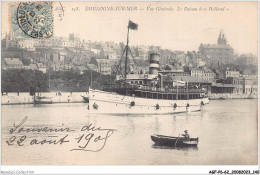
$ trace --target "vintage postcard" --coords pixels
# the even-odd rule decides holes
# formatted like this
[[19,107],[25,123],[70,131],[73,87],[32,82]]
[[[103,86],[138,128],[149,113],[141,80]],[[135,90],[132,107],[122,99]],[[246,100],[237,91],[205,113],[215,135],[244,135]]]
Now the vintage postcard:
[[2,15],[1,42],[1,165],[8,165],[258,165],[258,20],[258,2],[148,2],[129,2],[125,1],[111,2],[26,1],[18,2],[5,1],[0,3]]

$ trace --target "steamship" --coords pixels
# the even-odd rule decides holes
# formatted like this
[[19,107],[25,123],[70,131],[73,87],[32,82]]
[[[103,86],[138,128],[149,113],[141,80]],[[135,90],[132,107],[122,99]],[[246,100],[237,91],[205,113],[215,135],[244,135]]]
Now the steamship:
[[89,88],[89,113],[110,114],[169,114],[187,112],[200,111],[204,105],[208,104],[209,100],[206,96],[204,90],[199,88],[191,88],[188,83],[183,81],[173,82],[174,86],[170,88],[163,86],[163,75],[159,73],[159,67],[160,55],[157,53],[151,53],[149,58],[150,62],[149,70],[149,74],[134,74],[128,73],[128,53],[130,49],[128,45],[129,43],[129,29],[137,30],[137,25],[130,20],[128,25],[127,44],[123,52],[126,54],[125,61],[125,69],[124,74],[117,75],[114,83],[107,84],[102,90],[98,90]]

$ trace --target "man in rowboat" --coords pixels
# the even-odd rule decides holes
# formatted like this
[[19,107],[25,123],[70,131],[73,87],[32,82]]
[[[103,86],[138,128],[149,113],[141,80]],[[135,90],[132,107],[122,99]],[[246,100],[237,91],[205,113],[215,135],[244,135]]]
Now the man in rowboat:
[[183,136],[187,139],[191,138],[190,137],[188,133],[188,130],[184,130],[185,134],[182,134],[182,136]]

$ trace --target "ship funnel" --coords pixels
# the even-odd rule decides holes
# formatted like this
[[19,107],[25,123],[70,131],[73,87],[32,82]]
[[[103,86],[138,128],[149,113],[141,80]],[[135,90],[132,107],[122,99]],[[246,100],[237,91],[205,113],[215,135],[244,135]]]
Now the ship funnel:
[[159,68],[159,64],[160,56],[158,53],[151,53],[150,56],[150,61],[149,74],[158,75]]

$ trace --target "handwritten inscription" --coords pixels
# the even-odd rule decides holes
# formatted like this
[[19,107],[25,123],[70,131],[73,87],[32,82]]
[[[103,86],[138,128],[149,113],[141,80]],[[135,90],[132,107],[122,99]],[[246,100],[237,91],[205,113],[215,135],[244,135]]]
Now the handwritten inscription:
[[[70,151],[85,151],[96,152],[100,151],[104,148],[107,143],[108,139],[117,130],[113,129],[106,129],[99,127],[94,126],[92,123],[83,126],[78,129],[73,129],[69,127],[64,127],[63,123],[60,127],[56,127],[54,128],[46,126],[42,127],[35,127],[31,128],[25,125],[28,118],[29,117],[25,117],[19,124],[13,123],[12,127],[9,131],[9,137],[6,141],[8,146],[23,146],[27,145],[31,146],[36,145],[62,145],[71,142],[75,143],[76,147],[71,149]],[[40,138],[37,134],[44,133],[40,136],[44,135],[45,138]]]

